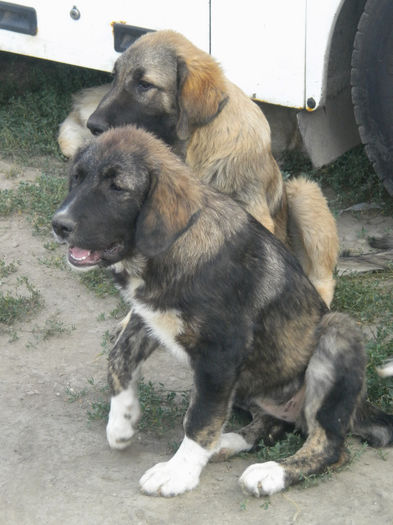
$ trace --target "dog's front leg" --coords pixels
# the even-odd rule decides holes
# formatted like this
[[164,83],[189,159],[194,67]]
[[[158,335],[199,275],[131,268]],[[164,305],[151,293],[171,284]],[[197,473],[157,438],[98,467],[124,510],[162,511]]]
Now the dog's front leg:
[[167,462],[159,463],[147,471],[140,481],[141,490],[146,494],[170,497],[181,494],[194,488],[198,485],[201,472],[209,460],[220,447],[220,441],[223,427],[230,411],[236,379],[236,372],[229,364],[215,363],[205,358],[204,362],[193,366],[194,370],[194,390],[191,402],[184,421],[185,436],[179,448],[173,457]]
[[155,349],[158,345],[157,341],[147,333],[143,320],[136,313],[131,313],[128,322],[123,328],[109,356],[108,381],[112,396],[107,428],[107,439],[111,448],[122,449],[128,446],[135,432],[136,424],[140,416],[140,409],[137,394],[137,383],[140,367],[143,362]]

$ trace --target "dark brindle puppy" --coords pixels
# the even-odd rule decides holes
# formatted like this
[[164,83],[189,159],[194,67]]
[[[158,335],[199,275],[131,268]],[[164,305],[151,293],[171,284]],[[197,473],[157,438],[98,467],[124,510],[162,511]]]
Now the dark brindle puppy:
[[[154,495],[173,496],[194,488],[198,483],[201,471],[213,455],[227,456],[253,447],[260,438],[271,439],[276,422],[283,421],[299,427],[307,436],[306,442],[296,454],[280,462],[270,462],[249,466],[239,481],[245,490],[257,496],[280,491],[304,477],[345,461],[344,438],[349,429],[377,447],[393,442],[393,418],[366,403],[364,378],[366,359],[359,330],[354,322],[344,314],[330,313],[298,263],[274,236],[233,200],[197,180],[183,163],[160,141],[144,131],[128,127],[106,132],[75,156],[71,169],[69,194],[54,216],[53,227],[57,237],[69,244],[68,259],[72,267],[84,269],[99,265],[111,269],[132,309],[109,357],[109,382],[112,394],[107,434],[110,447],[121,449],[130,444],[140,414],[135,385],[140,366],[159,344],[190,363],[194,373],[194,390],[184,422],[185,436],[176,454],[167,462],[158,464],[145,473],[140,482],[142,492]],[[252,422],[237,433],[222,433],[233,403],[248,409],[253,416]]]
[[76,96],[73,111],[60,127],[59,143],[63,152],[70,154],[90,135],[86,124],[87,116],[94,111],[88,120],[87,125],[95,135],[112,127],[133,124],[152,132],[167,143],[186,163],[200,180],[229,195],[288,246],[298,259],[306,274],[329,306],[333,297],[334,285],[333,273],[338,251],[338,240],[335,221],[317,184],[302,177],[284,182],[271,151],[270,127],[262,111],[244,92],[226,78],[218,63],[209,55],[196,47],[182,35],[172,31],[156,31],[142,36],[118,58],[114,67],[113,85],[87,90]]

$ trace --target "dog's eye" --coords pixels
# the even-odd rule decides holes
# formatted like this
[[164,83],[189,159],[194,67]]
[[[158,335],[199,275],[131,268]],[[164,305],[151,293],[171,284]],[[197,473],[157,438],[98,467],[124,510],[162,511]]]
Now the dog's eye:
[[141,91],[147,91],[154,87],[154,85],[144,80],[139,80],[137,84],[137,88]]
[[72,182],[74,183],[78,183],[82,181],[85,175],[83,171],[81,170],[76,170],[72,176]]

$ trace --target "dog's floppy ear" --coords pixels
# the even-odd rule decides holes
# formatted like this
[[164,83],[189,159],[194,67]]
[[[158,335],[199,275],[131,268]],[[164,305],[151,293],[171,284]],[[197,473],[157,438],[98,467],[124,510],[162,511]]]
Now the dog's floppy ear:
[[195,60],[188,63],[178,56],[177,63],[177,77],[178,97],[179,115],[176,128],[178,137],[182,140],[187,140],[195,129],[208,123],[221,111],[229,97],[225,93],[224,78],[219,66],[213,59]]
[[139,214],[136,227],[136,235],[135,240],[137,249],[146,257],[152,257],[164,252],[187,230],[193,225],[198,218],[200,210],[198,191],[194,191],[196,188],[189,184],[186,178],[176,175],[176,179],[163,173],[158,174],[154,173],[151,176],[151,183],[149,192]]

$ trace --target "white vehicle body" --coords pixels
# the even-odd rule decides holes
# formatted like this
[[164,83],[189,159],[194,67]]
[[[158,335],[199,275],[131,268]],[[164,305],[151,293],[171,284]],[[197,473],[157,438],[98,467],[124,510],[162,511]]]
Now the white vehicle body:
[[[318,113],[318,107],[329,107],[329,99],[349,87],[349,66],[343,59],[346,52],[339,48],[336,58],[338,64],[329,87],[329,76],[334,42],[339,38],[345,47],[351,46],[363,0],[243,0],[239,2],[224,0],[146,0],[139,2],[128,0],[112,0],[108,3],[95,0],[75,0],[75,4],[64,0],[22,0],[17,4],[33,8],[36,12],[37,26],[35,34],[25,34],[2,28],[7,20],[18,15],[12,13],[13,3],[0,2],[0,50],[12,52],[110,72],[119,54],[114,47],[114,34],[119,25],[155,30],[171,28],[182,33],[195,44],[213,55],[221,64],[227,76],[251,97],[267,103],[305,111],[299,114],[299,127],[308,150],[315,164],[323,163],[360,141],[351,118],[349,134],[340,127],[338,138],[334,129],[332,133],[336,144],[331,153],[324,151],[320,159],[310,148],[316,136],[312,123],[321,119],[310,119],[306,112]],[[343,36],[337,33],[338,21],[345,10],[349,11],[340,30],[345,32],[345,24],[350,25],[349,44]],[[324,150],[326,150],[326,130],[320,128],[324,135]],[[332,126],[330,121],[321,125]],[[322,120],[326,119],[326,110]]]

